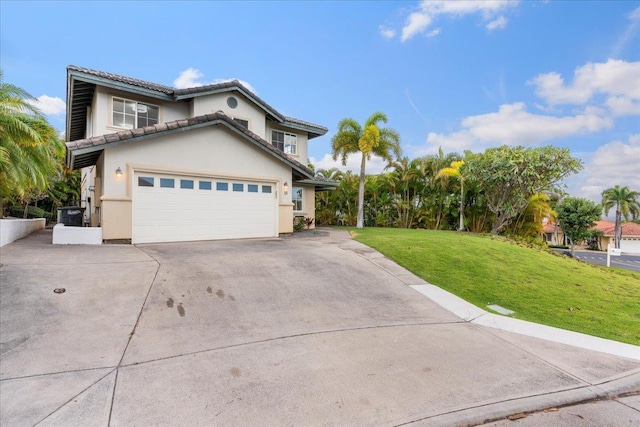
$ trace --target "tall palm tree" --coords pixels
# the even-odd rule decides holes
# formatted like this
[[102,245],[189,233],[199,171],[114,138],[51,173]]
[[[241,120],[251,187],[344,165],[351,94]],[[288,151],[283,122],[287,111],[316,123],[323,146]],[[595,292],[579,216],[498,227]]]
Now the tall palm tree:
[[622,233],[621,226],[621,218],[624,217],[627,221],[630,219],[636,220],[640,214],[640,192],[630,190],[628,186],[621,187],[616,184],[614,187],[604,190],[602,194],[602,205],[606,216],[612,207],[616,206],[615,229],[615,233],[614,240],[615,248],[620,248],[620,242]]
[[459,227],[459,231],[463,231],[465,229],[464,222],[464,209],[465,205],[464,198],[464,178],[461,172],[461,168],[464,164],[463,159],[458,161],[453,161],[449,167],[442,168],[437,174],[437,177],[440,178],[449,177],[457,179],[460,183],[460,212]]
[[363,228],[364,185],[365,179],[366,160],[370,159],[372,154],[380,157],[389,162],[401,155],[400,140],[399,134],[393,129],[379,127],[378,123],[387,123],[387,116],[381,112],[374,112],[366,121],[363,126],[351,118],[342,119],[338,125],[338,132],[332,137],[332,147],[333,159],[337,160],[339,156],[344,166],[349,155],[355,153],[360,152],[362,156],[360,169],[357,218],[357,228]]

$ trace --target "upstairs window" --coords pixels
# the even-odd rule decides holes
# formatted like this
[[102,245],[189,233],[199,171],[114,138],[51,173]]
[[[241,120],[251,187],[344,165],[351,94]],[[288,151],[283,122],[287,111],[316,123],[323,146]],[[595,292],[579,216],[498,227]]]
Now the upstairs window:
[[279,149],[287,154],[297,154],[297,135],[284,132],[276,130],[272,130],[272,145]]
[[112,122],[113,126],[130,129],[153,125],[159,123],[159,107],[135,101],[114,97],[113,100],[113,111]]

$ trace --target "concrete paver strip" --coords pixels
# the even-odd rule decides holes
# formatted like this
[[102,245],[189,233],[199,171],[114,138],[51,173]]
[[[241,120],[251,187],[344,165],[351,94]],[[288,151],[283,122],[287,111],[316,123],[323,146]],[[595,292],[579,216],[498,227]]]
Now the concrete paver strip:
[[[294,424],[319,425],[450,425],[479,422],[517,412],[590,399],[640,384],[640,361],[589,351],[468,323],[409,287],[418,279],[374,251],[333,230],[328,237],[133,246],[101,246],[87,262],[82,247],[51,247],[38,235],[2,248],[1,296],[10,295],[11,303],[2,302],[2,348],[0,425],[15,425],[4,420],[41,421],[46,425],[118,425],[141,424],[174,425],[271,425]],[[44,265],[55,265],[48,276],[54,283],[66,278],[74,283],[69,294],[53,295]],[[49,393],[37,389],[52,378],[56,384],[68,384],[68,393]],[[79,264],[60,265],[71,256],[80,259]],[[47,360],[49,351],[63,361]],[[41,263],[31,260],[41,249]],[[33,388],[32,400],[25,396]],[[62,326],[48,331],[51,324]]]

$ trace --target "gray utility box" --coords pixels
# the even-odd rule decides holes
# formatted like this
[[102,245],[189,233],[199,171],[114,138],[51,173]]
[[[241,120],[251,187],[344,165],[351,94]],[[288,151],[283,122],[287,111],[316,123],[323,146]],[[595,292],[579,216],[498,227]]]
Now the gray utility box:
[[58,208],[57,213],[57,223],[60,223],[66,226],[76,226],[81,227],[83,224],[83,218],[84,208],[78,207],[69,206],[65,207]]

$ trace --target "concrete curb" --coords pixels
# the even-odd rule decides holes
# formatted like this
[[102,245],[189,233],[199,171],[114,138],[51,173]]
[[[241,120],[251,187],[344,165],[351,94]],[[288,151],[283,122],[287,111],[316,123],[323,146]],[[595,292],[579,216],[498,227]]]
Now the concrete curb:
[[533,396],[524,396],[506,401],[490,402],[469,408],[463,408],[447,413],[410,422],[402,425],[421,426],[479,425],[503,419],[515,413],[530,413],[554,407],[570,406],[591,401],[616,397],[621,394],[640,391],[640,372],[636,372],[621,378],[607,380],[603,383],[595,386],[586,386]]
[[640,360],[640,347],[562,329],[490,313],[442,289],[430,284],[410,285],[409,286],[446,309],[468,322],[479,325],[555,342],[632,359]]

